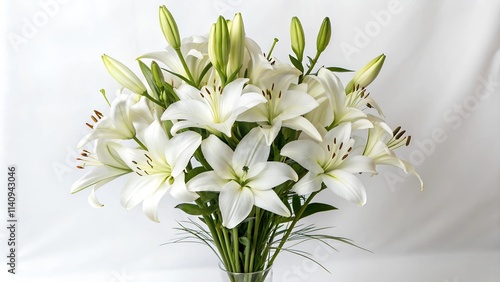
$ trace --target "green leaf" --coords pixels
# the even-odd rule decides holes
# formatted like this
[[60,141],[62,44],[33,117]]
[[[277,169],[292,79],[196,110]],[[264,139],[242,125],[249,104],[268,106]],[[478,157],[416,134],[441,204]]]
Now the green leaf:
[[201,167],[196,167],[187,172],[186,176],[185,177],[185,181],[186,183],[194,177],[203,172],[208,171],[205,168],[200,166]]
[[333,72],[353,72],[353,70],[343,68],[339,67],[327,67],[327,69]]
[[301,203],[300,196],[296,194],[295,193],[292,199],[292,205],[294,214],[295,214],[299,211],[301,207]]
[[217,205],[213,205],[206,208],[203,208],[197,205],[193,204],[185,203],[183,203],[178,205],[174,208],[182,209],[181,210],[188,214],[193,215],[208,215],[215,211],[217,209]]
[[157,100],[160,96],[160,91],[153,78],[153,75],[151,69],[145,64],[142,61],[138,60],[140,68],[150,88],[154,95],[153,97]]
[[219,194],[220,193],[215,192],[201,191],[202,192],[198,192],[203,202],[205,203],[218,198]]
[[329,211],[333,210],[337,210],[337,208],[328,204],[320,203],[310,203],[306,208],[303,213],[301,217],[301,219],[314,214],[316,213]]
[[291,62],[295,67],[296,68],[302,72],[304,71],[304,69],[301,62],[297,59],[294,57],[290,55],[289,56]]

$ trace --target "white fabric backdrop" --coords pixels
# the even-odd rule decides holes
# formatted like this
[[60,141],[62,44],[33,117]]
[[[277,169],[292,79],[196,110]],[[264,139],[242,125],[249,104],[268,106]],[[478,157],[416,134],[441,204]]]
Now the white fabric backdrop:
[[[370,90],[384,110],[391,126],[403,125],[413,135],[413,147],[400,152],[413,163],[425,181],[426,190],[420,193],[417,178],[402,175],[389,167],[376,178],[365,179],[369,202],[362,208],[342,200],[327,192],[322,196],[341,210],[309,219],[319,225],[334,226],[333,234],[350,238],[373,254],[343,244],[333,253],[314,243],[304,246],[330,270],[330,274],[300,257],[284,255],[276,262],[275,282],[319,281],[450,282],[479,282],[500,281],[500,116],[500,1],[419,1],[403,0],[351,1],[259,0],[117,1],[25,0],[2,2],[1,103],[1,169],[6,180],[7,165],[16,165],[18,171],[17,228],[17,275],[8,275],[6,262],[8,230],[0,227],[1,281],[102,281],[218,281],[216,259],[206,247],[192,244],[159,246],[175,237],[176,220],[186,219],[182,213],[173,209],[175,201],[166,197],[160,207],[161,224],[150,222],[139,208],[126,212],[119,204],[120,182],[115,182],[98,192],[104,208],[96,210],[87,204],[87,191],[71,196],[68,188],[83,172],[75,169],[76,143],[88,131],[84,125],[93,109],[105,111],[107,107],[98,91],[103,87],[112,93],[118,86],[104,69],[99,55],[106,53],[131,66],[139,54],[163,49],[166,44],[158,24],[157,11],[159,5],[166,4],[177,19],[182,35],[205,34],[219,12],[228,17],[240,10],[245,20],[247,34],[267,50],[275,36],[281,40],[274,54],[286,60],[289,51],[289,23],[292,16],[298,16],[303,23],[310,46],[314,46],[316,33],[323,17],[330,16],[333,27],[332,43],[321,63],[357,69],[382,52],[388,56],[383,71]],[[0,208],[7,224],[6,188],[1,190]]]

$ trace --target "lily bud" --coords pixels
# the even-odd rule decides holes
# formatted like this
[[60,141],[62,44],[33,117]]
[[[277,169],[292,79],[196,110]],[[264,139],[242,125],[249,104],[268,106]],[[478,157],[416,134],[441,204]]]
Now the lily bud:
[[304,50],[305,48],[305,37],[303,29],[300,21],[297,17],[293,17],[292,20],[290,30],[290,34],[292,50],[296,55],[299,62],[302,62]]
[[381,55],[373,59],[356,73],[353,79],[349,83],[346,88],[346,94],[352,92],[356,86],[364,87],[368,86],[372,82],[373,82],[378,75],[383,65],[386,56],[382,53]]
[[208,47],[209,57],[212,63],[217,70],[225,72],[229,57],[230,45],[230,40],[229,33],[226,21],[222,16],[219,16],[217,22],[212,26],[209,37]]
[[331,36],[331,25],[330,21],[328,17],[326,17],[323,21],[318,34],[317,41],[317,53],[321,53],[325,50],[329,43]]
[[177,25],[172,15],[168,9],[164,5],[160,7],[159,16],[161,28],[164,35],[168,43],[175,49],[179,49],[181,46],[181,42],[179,33]]
[[160,67],[159,66],[155,61],[152,61],[151,66],[151,68],[153,79],[155,83],[160,89],[163,87],[164,77]]
[[147,90],[142,82],[130,69],[123,64],[116,60],[104,54],[102,55],[102,59],[107,70],[112,77],[123,86],[128,89],[137,94],[144,94]]
[[237,13],[234,18],[230,25],[230,43],[229,66],[229,75],[236,71],[241,67],[243,59],[245,47],[245,33],[243,21],[241,13]]

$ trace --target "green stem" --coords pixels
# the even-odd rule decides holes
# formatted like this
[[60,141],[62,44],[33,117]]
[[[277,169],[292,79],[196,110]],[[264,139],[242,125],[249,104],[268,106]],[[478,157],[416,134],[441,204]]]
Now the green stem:
[[194,80],[190,70],[189,69],[186,62],[180,49],[175,49],[176,52],[180,60],[182,65],[188,76],[188,77],[193,84],[197,83]]
[[313,192],[307,199],[302,206],[299,211],[295,214],[295,218],[294,219],[288,228],[286,233],[285,234],[281,239],[280,243],[277,248],[269,262],[269,265],[272,265],[277,256],[288,239],[296,224],[300,219],[303,213],[306,209],[308,205],[311,201],[321,190],[319,191]]
[[239,228],[235,227],[231,229],[233,244],[233,250],[235,263],[236,267],[235,272],[241,273],[241,269],[239,261],[239,246],[238,229]]
[[135,135],[133,138],[134,142],[135,140],[142,149],[147,150],[147,148]]
[[249,271],[252,272],[254,272],[254,263],[255,255],[256,251],[258,251],[256,247],[257,247],[257,239],[259,235],[260,219],[260,208],[256,208],[255,219],[255,223],[252,246],[250,261]]
[[146,92],[145,92],[141,95],[147,98],[156,104],[163,108],[165,108],[165,105],[163,104],[162,103],[151,96]]

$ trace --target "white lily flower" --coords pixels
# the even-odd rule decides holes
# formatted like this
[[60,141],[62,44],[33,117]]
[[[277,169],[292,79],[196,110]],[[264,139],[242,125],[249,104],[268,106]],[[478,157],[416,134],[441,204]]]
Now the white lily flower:
[[[321,105],[314,111],[310,114],[321,117],[322,125],[326,127],[332,128],[342,123],[348,122],[352,123],[352,129],[364,129],[373,127],[367,116],[363,111],[364,107],[375,108],[382,114],[380,109],[375,101],[370,97],[366,93],[365,89],[358,89],[346,95],[344,88],[339,78],[327,69],[323,68],[320,69],[316,78],[312,76],[308,77],[308,80],[312,80],[316,79],[322,84],[324,91],[324,95],[328,100],[324,100],[322,95],[316,95],[321,101]],[[316,111],[322,112],[329,111],[333,113],[333,115],[318,114]]]
[[90,166],[94,167],[74,183],[71,188],[71,193],[75,193],[87,188],[94,186],[88,199],[91,205],[95,207],[102,207],[102,205],[97,199],[95,195],[95,191],[105,184],[123,175],[133,172],[123,161],[118,155],[115,149],[116,143],[97,141],[94,148],[95,152],[90,152],[86,150],[82,151],[81,156],[77,160],[82,161],[82,165],[76,166],[82,170]]
[[98,139],[131,139],[135,137],[136,131],[131,118],[131,105],[133,97],[125,94],[121,94],[112,101],[109,117],[98,115],[98,120],[94,117],[93,119],[98,122],[93,126],[86,124],[93,129],[90,133],[82,138],[77,147],[81,148],[91,141]]
[[220,192],[219,203],[223,219],[223,225],[228,228],[233,228],[243,221],[250,213],[254,205],[282,216],[290,217],[290,212],[275,192],[273,188],[289,180],[297,181],[298,177],[294,170],[286,164],[279,162],[268,162],[270,147],[266,145],[265,138],[259,129],[254,128],[242,139],[233,153],[231,148],[214,135],[210,135],[201,145],[202,151],[207,161],[214,170],[201,173],[187,183],[189,191],[215,191]]
[[257,122],[265,136],[267,145],[271,145],[274,140],[280,131],[281,127],[285,127],[302,131],[316,140],[321,141],[322,137],[313,124],[308,120],[302,116],[315,108],[319,105],[314,98],[307,93],[296,88],[291,90],[292,83],[297,82],[298,78],[297,73],[288,71],[281,67],[281,71],[274,71],[273,80],[262,79],[258,86],[248,85],[245,89],[246,91],[259,92],[267,99],[267,103],[258,105],[245,112],[238,117],[238,121]]
[[[206,83],[211,76],[210,74],[206,74],[202,79],[200,77],[204,69],[210,62],[208,55],[208,40],[206,37],[198,36],[194,36],[182,40],[180,51],[184,56],[185,61],[195,81],[201,80],[202,84]],[[188,78],[186,71],[174,48],[168,46],[165,51],[158,51],[145,54],[139,57],[139,59],[144,58],[152,59],[164,63],[167,69],[184,77]]]
[[377,165],[389,165],[400,168],[406,173],[412,173],[419,179],[422,191],[424,187],[423,181],[412,165],[408,162],[397,157],[394,150],[402,146],[408,146],[412,137],[403,135],[407,132],[398,127],[393,132],[385,122],[372,118],[374,126],[374,128],[369,129],[367,143],[363,155],[372,158]]
[[300,195],[306,195],[319,190],[323,183],[336,194],[345,199],[356,203],[363,206],[366,202],[366,194],[363,183],[353,174],[363,172],[375,172],[375,166],[373,160],[365,156],[357,155],[351,156],[352,151],[355,141],[351,136],[352,127],[350,123],[343,123],[327,133],[323,138],[323,142],[319,143],[309,140],[301,140],[293,141],[285,145],[281,151],[281,155],[289,157],[308,170],[307,174],[303,177],[291,189]]
[[143,202],[143,212],[152,220],[158,222],[157,209],[160,200],[168,190],[174,198],[183,201],[191,201],[197,198],[197,194],[188,191],[184,180],[185,175],[184,171],[192,156],[201,143],[201,136],[194,132],[186,132],[178,134],[171,139],[168,139],[167,135],[159,121],[154,121],[144,132],[144,141],[147,151],[142,149],[133,149],[123,146],[117,150],[119,155],[124,161],[136,174],[130,179],[122,193],[121,200],[122,205],[127,209],[131,209],[141,202]]
[[162,120],[180,120],[174,123],[171,131],[173,135],[179,130],[190,127],[203,128],[214,134],[221,132],[231,138],[231,129],[238,116],[254,106],[267,101],[261,94],[253,93],[242,93],[243,86],[249,79],[237,79],[228,84],[222,89],[219,85],[213,84],[205,86],[200,90],[186,84],[181,86],[176,90],[180,100],[169,106],[163,114]]

